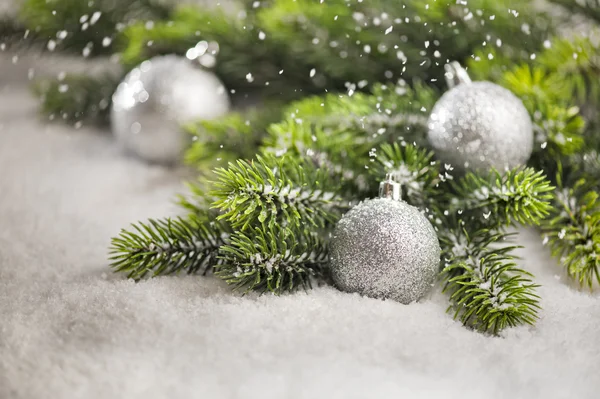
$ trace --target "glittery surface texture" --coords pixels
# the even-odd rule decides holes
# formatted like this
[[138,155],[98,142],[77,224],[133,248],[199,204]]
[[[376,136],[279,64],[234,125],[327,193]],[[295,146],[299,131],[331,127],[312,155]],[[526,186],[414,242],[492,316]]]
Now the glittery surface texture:
[[416,208],[404,202],[387,199],[372,199],[361,203],[348,212],[339,222],[333,234],[331,245],[331,269],[334,282],[342,291],[355,292],[372,297],[393,299],[405,304],[415,301],[424,296],[433,284],[438,271],[441,250],[435,230],[425,216]]
[[534,140],[532,124],[529,114],[520,100],[508,90],[490,82],[473,82],[460,84],[444,94],[435,105],[429,119],[428,140],[441,160],[454,166],[459,170],[488,170],[492,167],[501,170],[525,164],[531,155]]
[[144,62],[130,72],[120,84],[114,95],[111,113],[112,129],[118,141],[128,150],[148,161],[166,163],[173,163],[179,160],[181,153],[186,148],[188,136],[181,130],[181,124],[198,120],[215,118],[224,115],[229,109],[229,98],[224,86],[213,73],[201,69],[185,58],[170,55],[156,57]]

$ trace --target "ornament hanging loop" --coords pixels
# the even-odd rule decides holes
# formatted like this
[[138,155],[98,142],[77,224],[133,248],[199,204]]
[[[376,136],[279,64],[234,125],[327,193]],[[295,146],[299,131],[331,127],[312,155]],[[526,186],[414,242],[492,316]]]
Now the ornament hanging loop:
[[379,197],[393,200],[400,201],[401,199],[400,189],[401,185],[397,182],[394,181],[392,174],[388,173],[386,176],[386,180],[380,183],[379,190]]
[[445,72],[445,76],[448,87],[452,88],[460,84],[467,84],[472,82],[472,81],[467,72],[457,61],[452,61],[444,66]]

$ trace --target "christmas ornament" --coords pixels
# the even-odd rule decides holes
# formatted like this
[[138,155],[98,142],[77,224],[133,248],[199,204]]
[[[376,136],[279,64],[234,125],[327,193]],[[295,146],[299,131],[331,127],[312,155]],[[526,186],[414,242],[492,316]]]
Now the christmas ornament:
[[187,144],[187,135],[180,129],[181,124],[197,120],[212,119],[223,115],[228,111],[230,103],[226,90],[218,78],[212,73],[193,65],[191,61],[172,55],[155,57],[144,62],[129,72],[114,93],[111,114],[112,130],[117,139],[124,147],[147,161],[165,163],[176,163]]
[[392,180],[390,174],[380,186],[380,198],[365,201],[355,207],[342,217],[335,228],[331,242],[331,267],[332,277],[337,287],[344,291],[353,292],[376,298],[389,298],[407,304],[423,297],[431,287],[437,275],[441,251],[436,232],[426,217],[416,208],[400,200],[400,185]]
[[525,164],[532,153],[534,136],[531,119],[522,102],[510,91],[490,82],[472,82],[464,69],[456,61],[446,65],[446,79],[450,88],[438,101],[433,108],[428,123],[428,140],[441,160],[454,166],[459,170],[477,170],[486,171],[493,168],[501,171]]

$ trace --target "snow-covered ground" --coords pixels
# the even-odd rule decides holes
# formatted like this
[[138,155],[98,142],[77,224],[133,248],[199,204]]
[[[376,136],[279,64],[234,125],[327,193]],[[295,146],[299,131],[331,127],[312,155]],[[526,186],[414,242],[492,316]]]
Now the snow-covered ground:
[[511,329],[498,339],[467,330],[445,313],[447,299],[436,290],[429,299],[409,305],[363,298],[326,288],[281,297],[233,295],[221,281],[201,277],[164,277],[136,284],[110,272],[106,259],[108,241],[121,227],[140,219],[173,214],[176,210],[171,200],[182,189],[183,172],[147,165],[124,156],[108,133],[84,127],[78,130],[45,120],[36,114],[36,103],[25,85],[28,68],[60,71],[69,61],[52,66],[24,56],[13,65],[11,56],[0,58],[0,399],[86,398],[415,398],[597,398],[600,394],[600,295],[571,288],[533,230],[522,233],[524,267],[536,273],[543,308],[538,326]]

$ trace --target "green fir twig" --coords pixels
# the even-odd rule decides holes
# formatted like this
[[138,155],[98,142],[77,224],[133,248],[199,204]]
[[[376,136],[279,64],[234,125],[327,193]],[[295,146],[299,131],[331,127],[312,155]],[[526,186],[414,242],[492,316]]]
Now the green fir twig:
[[117,272],[125,272],[129,278],[138,280],[148,276],[175,274],[182,272],[192,274],[200,272],[205,274],[221,263],[218,254],[220,247],[229,242],[231,232],[227,225],[219,222],[192,223],[180,218],[174,219],[167,218],[163,220],[150,219],[149,222],[133,224],[130,230],[123,229],[120,234],[112,239],[110,254],[111,267]]
[[267,228],[259,227],[243,232],[238,232],[232,236],[231,243],[222,247],[220,259],[222,263],[218,268],[216,274],[236,289],[246,291],[271,292],[277,294],[301,288],[307,289],[312,287],[311,279],[316,278],[323,279],[328,261],[328,252],[326,244],[309,230],[293,230],[283,227],[273,225]]
[[259,156],[253,161],[239,160],[235,163],[230,163],[228,169],[221,168],[216,170],[218,180],[214,183],[215,188],[211,193],[217,200],[211,205],[222,212],[218,219],[228,221],[236,229],[245,230],[251,226],[261,224],[271,227],[278,224],[296,227],[306,223],[319,229],[335,222],[340,215],[340,210],[344,208],[341,197],[337,193],[335,185],[330,182],[326,173],[290,157],[277,158],[271,155]]
[[512,327],[522,324],[534,324],[539,307],[539,297],[534,290],[539,286],[533,283],[531,274],[518,267],[514,261],[515,257],[510,254],[517,246],[492,246],[508,239],[509,235],[505,233],[494,233],[485,229],[479,230],[470,235],[464,230],[459,228],[443,235],[442,241],[444,249],[445,265],[442,274],[444,281],[444,291],[450,295],[451,306],[449,308],[462,323],[481,331],[496,334],[506,327]]
[[467,211],[474,213],[473,217],[485,220],[497,225],[505,225],[524,224],[528,225],[537,224],[550,214],[552,197],[554,189],[542,171],[537,171],[531,168],[517,168],[502,174],[496,171],[491,171],[487,176],[470,172],[463,178],[453,184],[455,191],[458,196],[452,203],[454,209],[461,213]]

